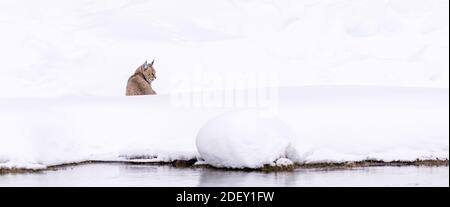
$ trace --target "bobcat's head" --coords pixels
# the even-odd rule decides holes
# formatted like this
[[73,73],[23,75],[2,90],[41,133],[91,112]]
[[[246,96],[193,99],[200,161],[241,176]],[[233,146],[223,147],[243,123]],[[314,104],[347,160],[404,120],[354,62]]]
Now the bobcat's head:
[[150,82],[154,81],[156,79],[155,70],[153,67],[154,59],[149,65],[147,62],[147,61],[137,69],[136,73],[142,73],[147,81]]

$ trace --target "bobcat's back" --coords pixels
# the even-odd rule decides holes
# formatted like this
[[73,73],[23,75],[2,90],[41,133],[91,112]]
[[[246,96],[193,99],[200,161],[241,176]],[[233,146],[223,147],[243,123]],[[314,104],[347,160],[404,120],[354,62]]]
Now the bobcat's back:
[[128,79],[128,80],[126,92],[126,96],[143,95],[153,95],[157,93],[151,88],[151,87],[150,83],[146,81],[143,74],[137,73],[133,75]]

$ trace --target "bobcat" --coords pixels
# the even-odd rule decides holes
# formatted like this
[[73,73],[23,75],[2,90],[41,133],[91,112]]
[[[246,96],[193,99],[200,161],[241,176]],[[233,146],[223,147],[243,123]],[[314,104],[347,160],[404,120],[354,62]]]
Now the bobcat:
[[138,67],[133,75],[128,79],[126,91],[126,96],[145,95],[154,95],[157,93],[152,89],[151,85],[151,81],[152,83],[156,78],[155,74],[155,70],[153,67],[154,59],[149,65],[147,61],[142,65]]

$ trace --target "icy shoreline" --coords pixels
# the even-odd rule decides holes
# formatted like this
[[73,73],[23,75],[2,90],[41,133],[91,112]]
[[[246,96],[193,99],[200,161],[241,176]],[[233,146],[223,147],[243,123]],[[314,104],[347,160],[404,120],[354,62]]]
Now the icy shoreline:
[[112,163],[128,165],[168,165],[177,168],[211,168],[219,170],[244,171],[255,171],[271,173],[272,172],[278,172],[291,171],[297,169],[320,169],[324,170],[337,169],[351,169],[365,167],[383,167],[387,166],[400,167],[412,166],[421,167],[442,167],[449,166],[449,160],[441,160],[427,160],[405,161],[394,161],[388,162],[372,160],[364,160],[351,162],[331,163],[314,163],[294,164],[286,166],[273,166],[269,165],[259,168],[217,168],[207,164],[196,164],[198,160],[177,160],[170,162],[165,162],[133,161],[86,161],[75,163],[68,163],[57,165],[47,166],[44,168],[3,168],[5,167],[0,168],[0,175],[19,173],[35,173],[50,170],[59,170],[68,167],[85,165],[90,164]]

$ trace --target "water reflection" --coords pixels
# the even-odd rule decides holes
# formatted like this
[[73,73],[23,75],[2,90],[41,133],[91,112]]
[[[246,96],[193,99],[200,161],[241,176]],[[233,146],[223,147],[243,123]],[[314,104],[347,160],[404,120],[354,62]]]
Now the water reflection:
[[437,167],[381,167],[359,168],[351,170],[312,170],[300,169],[290,172],[275,172],[269,173],[236,171],[196,168],[175,168],[171,166],[149,165],[114,164],[101,163],[81,165],[63,168],[55,171],[51,170],[38,173],[12,174],[0,175],[0,186],[445,186],[449,186],[449,166]]
[[270,173],[258,172],[227,171],[215,170],[208,169],[200,171],[200,177],[198,186],[255,186],[256,183],[259,186],[288,186],[292,183],[296,183],[297,173],[287,172],[274,172]]

